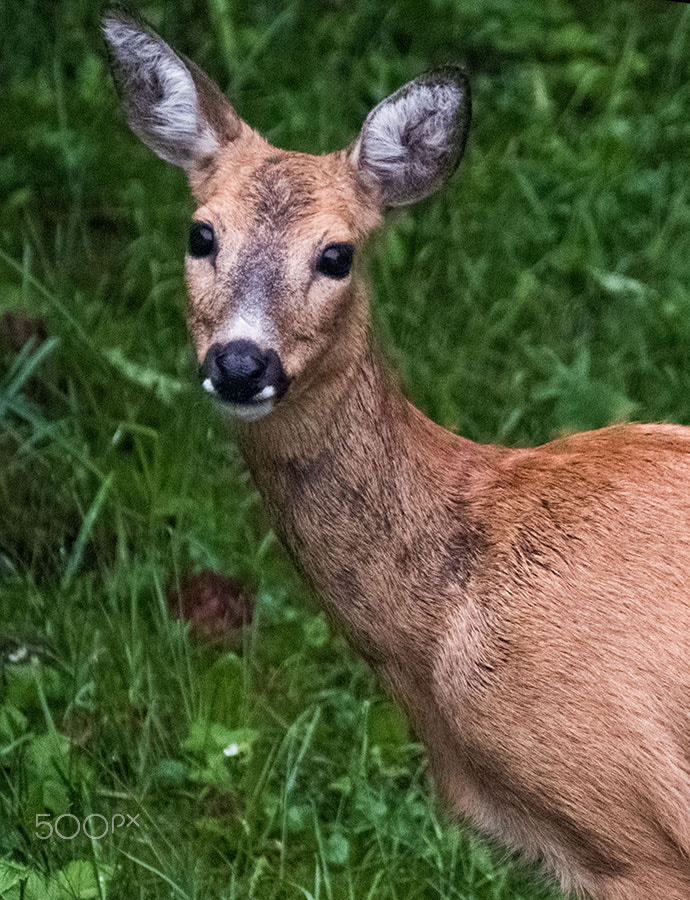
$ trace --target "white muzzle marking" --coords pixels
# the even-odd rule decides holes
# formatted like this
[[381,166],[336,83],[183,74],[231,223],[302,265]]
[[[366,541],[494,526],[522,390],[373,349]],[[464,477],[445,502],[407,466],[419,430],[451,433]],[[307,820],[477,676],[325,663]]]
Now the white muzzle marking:
[[219,339],[225,342],[236,340],[250,340],[259,346],[264,346],[269,340],[269,331],[263,318],[260,314],[246,315],[237,312],[222,330]]

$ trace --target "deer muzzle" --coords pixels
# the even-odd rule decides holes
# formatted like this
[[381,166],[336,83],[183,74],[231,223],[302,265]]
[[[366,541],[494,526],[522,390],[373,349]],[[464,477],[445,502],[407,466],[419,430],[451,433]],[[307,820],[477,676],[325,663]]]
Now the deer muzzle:
[[201,377],[204,388],[223,402],[237,417],[252,420],[267,414],[284,395],[289,385],[289,381],[279,357],[275,350],[270,349],[265,351],[252,341],[244,340],[233,340],[223,345],[215,344],[209,348],[201,368]]

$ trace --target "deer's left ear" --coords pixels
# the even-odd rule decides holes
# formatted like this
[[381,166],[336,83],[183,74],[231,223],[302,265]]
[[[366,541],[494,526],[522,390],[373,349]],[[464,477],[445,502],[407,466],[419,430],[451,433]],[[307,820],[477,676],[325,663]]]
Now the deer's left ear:
[[379,189],[383,207],[409,204],[428,196],[458,165],[466,142],[471,115],[471,101],[469,81],[464,71],[458,67],[449,67],[424,75],[408,83],[382,102],[368,115],[358,139],[351,152],[351,158],[361,180]]

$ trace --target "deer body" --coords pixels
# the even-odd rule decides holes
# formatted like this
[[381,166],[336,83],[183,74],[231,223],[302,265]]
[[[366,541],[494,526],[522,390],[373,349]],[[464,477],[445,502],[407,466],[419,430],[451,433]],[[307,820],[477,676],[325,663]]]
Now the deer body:
[[469,112],[466,80],[456,71],[415,81],[372,111],[354,148],[321,158],[275,150],[247,127],[206,77],[177,57],[157,36],[115,13],[104,23],[133,129],[157,152],[186,169],[198,204],[187,265],[192,335],[207,387],[236,421],[236,437],[279,536],[330,612],[405,706],[428,749],[435,778],[449,807],[508,845],[540,860],[569,888],[601,900],[690,899],[690,465],[690,428],[632,425],[578,435],[534,449],[512,450],[475,444],[434,425],[402,397],[369,335],[367,291],[350,270],[354,246],[379,223],[383,209],[424,196],[459,162]]
[[327,607],[403,703],[427,745],[435,777],[448,804],[508,845],[544,859],[566,887],[579,887],[605,899],[690,898],[690,589],[690,496],[679,503],[677,484],[690,477],[690,430],[671,426],[615,427],[562,440],[537,449],[511,451],[474,444],[440,429],[405,402],[368,348],[347,394],[320,424],[269,435],[260,427],[242,428],[239,437],[246,460],[282,540]]

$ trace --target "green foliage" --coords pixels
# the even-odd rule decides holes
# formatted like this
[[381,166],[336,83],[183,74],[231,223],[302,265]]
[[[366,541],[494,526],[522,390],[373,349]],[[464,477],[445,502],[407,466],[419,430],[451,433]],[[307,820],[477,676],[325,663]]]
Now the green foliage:
[[67,864],[64,868],[46,877],[40,875],[24,866],[0,860],[0,896],[5,900],[97,900],[104,895],[113,872],[109,867],[96,868],[91,861],[76,859]]
[[[0,130],[0,311],[20,309],[45,319],[49,339],[29,341],[19,353],[0,343],[0,898],[254,898],[258,900],[533,900],[557,895],[468,833],[437,819],[422,754],[400,713],[314,607],[267,527],[246,473],[196,382],[183,321],[182,257],[191,207],[182,175],[159,162],[128,133],[110,83],[98,30],[99,4],[26,0],[4,15],[0,50],[3,126]],[[319,153],[349,143],[371,106],[418,72],[448,60],[466,60],[473,73],[475,121],[461,173],[438,196],[395,216],[368,253],[376,323],[412,398],[436,420],[477,440],[535,444],[561,432],[630,418],[690,422],[690,156],[690,10],[661,0],[593,4],[572,0],[396,0],[291,0],[290,4],[150,0],[133,5],[230,92],[240,113],[277,145]],[[166,612],[166,585],[187,571],[207,568],[239,577],[256,588],[257,614],[237,654],[204,647]],[[104,839],[37,839],[36,816],[139,815],[140,826],[114,828]]]

